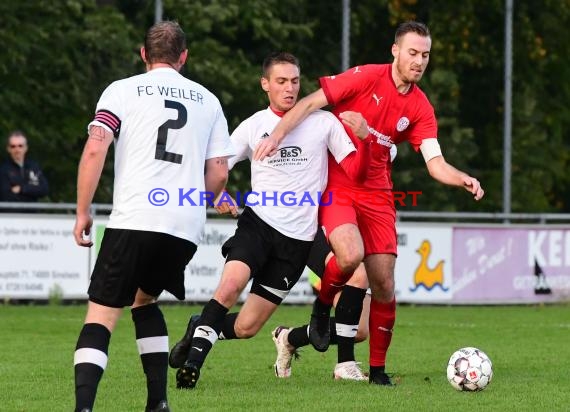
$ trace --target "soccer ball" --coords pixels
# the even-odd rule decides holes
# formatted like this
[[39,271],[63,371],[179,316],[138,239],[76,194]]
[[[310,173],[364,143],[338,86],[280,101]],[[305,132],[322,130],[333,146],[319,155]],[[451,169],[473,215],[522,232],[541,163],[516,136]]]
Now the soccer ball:
[[453,353],[449,360],[447,368],[447,378],[450,384],[458,391],[481,391],[489,384],[493,376],[492,363],[488,356],[482,351],[473,347],[466,347],[460,349]]

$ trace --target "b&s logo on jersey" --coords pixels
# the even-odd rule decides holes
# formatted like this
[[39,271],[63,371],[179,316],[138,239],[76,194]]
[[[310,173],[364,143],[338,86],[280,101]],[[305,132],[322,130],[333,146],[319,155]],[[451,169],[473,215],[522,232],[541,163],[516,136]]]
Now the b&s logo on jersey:
[[272,166],[296,166],[304,164],[308,161],[307,157],[302,156],[302,148],[298,146],[286,146],[278,149],[277,154],[275,158],[268,161],[268,164]]
[[283,147],[279,149],[279,153],[281,158],[289,158],[293,157],[295,158],[299,157],[302,153],[302,149],[300,147],[296,146],[290,146],[288,147]]
[[409,126],[410,122],[408,118],[404,116],[399,119],[396,128],[398,132],[400,132],[404,131]]

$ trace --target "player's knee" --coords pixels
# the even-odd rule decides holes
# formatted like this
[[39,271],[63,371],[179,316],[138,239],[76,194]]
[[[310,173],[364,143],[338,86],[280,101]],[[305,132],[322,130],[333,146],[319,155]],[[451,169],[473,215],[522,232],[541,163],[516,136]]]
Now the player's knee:
[[391,302],[394,298],[394,289],[389,287],[375,287],[377,288],[372,287],[372,298],[377,301],[379,302],[386,303]]
[[227,307],[232,306],[237,300],[242,291],[241,285],[237,282],[230,279],[226,279],[218,288],[215,293],[214,298],[221,304]]
[[356,250],[349,250],[337,255],[337,264],[342,272],[345,273],[354,272],[358,267],[364,256],[360,251]]
[[393,279],[387,278],[377,279],[371,280],[370,284],[372,292],[372,296],[377,300],[384,301],[391,301],[394,295],[394,290],[395,284]]
[[234,329],[236,336],[240,339],[247,339],[251,338],[255,336],[259,330],[259,326],[258,328],[257,325],[253,324],[246,325],[242,324],[238,324],[237,321],[234,327]]
[[381,303],[387,303],[391,302],[394,298],[394,296],[395,296],[393,291],[386,290],[384,291],[377,291],[372,293],[372,295],[373,299]]
[[383,283],[383,290],[386,294],[391,296],[392,297],[393,297],[395,288],[395,283],[393,278],[388,278],[390,279],[385,279]]

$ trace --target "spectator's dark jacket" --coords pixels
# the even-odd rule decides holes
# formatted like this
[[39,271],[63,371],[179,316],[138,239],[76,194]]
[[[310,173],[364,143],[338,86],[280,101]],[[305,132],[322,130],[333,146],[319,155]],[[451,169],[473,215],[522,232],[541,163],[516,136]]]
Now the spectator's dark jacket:
[[[39,198],[48,195],[48,183],[42,171],[37,163],[32,160],[25,160],[22,168],[10,158],[0,165],[0,200],[10,202],[36,202]],[[20,193],[16,194],[11,191],[12,187],[18,185],[22,187]]]

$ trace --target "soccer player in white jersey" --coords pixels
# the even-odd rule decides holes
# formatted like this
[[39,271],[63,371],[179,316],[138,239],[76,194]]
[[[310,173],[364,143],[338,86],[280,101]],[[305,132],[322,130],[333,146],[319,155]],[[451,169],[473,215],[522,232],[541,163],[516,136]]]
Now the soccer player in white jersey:
[[[361,263],[341,291],[334,298],[335,316],[330,318],[330,344],[337,344],[337,362],[333,371],[333,378],[337,380],[347,380],[366,381],[369,377],[360,369],[360,362],[356,362],[354,347],[355,343],[365,341],[369,335],[368,320],[370,309],[370,292],[365,266]],[[291,367],[292,359],[298,355],[297,349],[309,345],[309,324],[293,328],[282,325],[275,328],[271,335],[276,347],[277,355],[274,365],[275,375],[280,378],[289,378],[291,374]],[[307,261],[307,267],[313,275],[319,278],[318,283],[312,285],[315,291],[319,292],[325,266],[332,256],[331,248],[326,239],[323,231],[319,229],[317,233]],[[397,153],[397,146],[393,145],[390,150],[390,162],[393,163]]]
[[[212,299],[205,305],[200,316],[191,318],[185,336],[172,349],[169,360],[172,367],[177,368],[177,388],[192,388],[196,385],[202,366],[208,353],[217,339],[240,339],[253,337],[262,327],[298,280],[303,271],[317,228],[317,217],[320,195],[326,184],[328,175],[327,156],[329,151],[349,176],[357,180],[363,180],[368,165],[370,140],[366,122],[359,113],[346,112],[342,118],[360,138],[357,143],[358,151],[350,140],[342,125],[330,112],[316,111],[288,135],[277,155],[264,160],[251,162],[251,180],[254,197],[249,197],[244,211],[239,218],[236,232],[221,248],[226,260],[221,279]],[[261,86],[268,95],[270,106],[266,109],[258,112],[240,124],[230,137],[238,154],[229,160],[230,168],[238,162],[251,157],[254,149],[260,140],[269,135],[284,113],[296,104],[300,86],[300,67],[296,57],[288,53],[273,53],[264,60]],[[253,278],[250,292],[240,312],[228,314],[249,281]],[[229,209],[229,204],[223,204],[218,210]]]
[[155,300],[165,289],[181,300],[185,297],[184,270],[196,250],[206,218],[205,207],[187,205],[191,197],[176,198],[179,187],[185,195],[190,191],[219,193],[227,183],[228,169],[227,158],[235,153],[230,141],[226,120],[218,99],[203,86],[178,74],[187,57],[185,34],[176,22],[159,22],[149,29],[140,52],[147,69],[147,73],[114,82],[103,92],[97,105],[95,117],[88,127],[89,135],[79,164],[77,195],[77,215],[73,234],[78,245],[88,247],[93,244],[88,237],[92,224],[90,208],[110,143],[115,141],[115,173],[113,207],[97,259],[88,291],[89,298],[86,318],[78,339],[74,356],[76,411],[92,411],[98,385],[107,363],[110,337],[124,306],[130,306],[136,333],[136,341],[146,379],[147,394],[146,411],[169,411],[167,399],[168,335],[164,317]]

